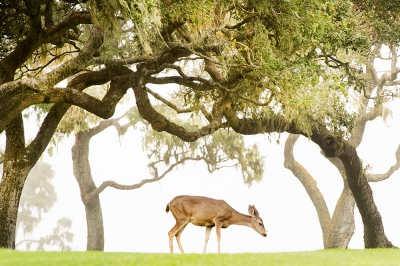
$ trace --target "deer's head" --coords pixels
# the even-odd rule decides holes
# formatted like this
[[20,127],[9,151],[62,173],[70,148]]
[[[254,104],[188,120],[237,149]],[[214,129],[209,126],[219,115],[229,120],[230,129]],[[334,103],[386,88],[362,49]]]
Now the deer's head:
[[259,214],[257,210],[254,205],[249,205],[248,211],[250,215],[252,218],[252,228],[263,236],[266,237],[267,235],[266,229],[265,229],[263,221],[259,216]]

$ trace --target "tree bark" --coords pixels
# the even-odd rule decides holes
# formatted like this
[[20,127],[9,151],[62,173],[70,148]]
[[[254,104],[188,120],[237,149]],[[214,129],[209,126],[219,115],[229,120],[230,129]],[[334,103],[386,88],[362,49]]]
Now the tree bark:
[[15,249],[15,234],[17,217],[20,197],[22,192],[23,185],[25,178],[25,168],[21,171],[9,171],[14,170],[12,165],[8,164],[9,165],[4,167],[4,172],[1,184],[0,185],[0,192],[1,196],[0,201],[0,247],[4,248]]
[[394,248],[393,244],[388,240],[385,234],[381,216],[374,201],[372,191],[364,172],[362,168],[362,164],[355,149],[348,146],[344,153],[339,157],[342,161],[344,165],[349,187],[351,190],[363,221],[364,227],[364,238],[365,248]]
[[353,197],[351,191],[348,186],[346,180],[343,180],[344,186],[341,194],[336,205],[332,218],[331,226],[329,232],[328,238],[326,240],[326,248],[348,248],[348,245],[354,233],[355,228],[354,213],[355,202]]
[[25,181],[30,170],[34,166],[27,163],[27,160],[24,160],[26,154],[24,152],[24,131],[23,127],[22,116],[18,115],[6,129],[6,146],[4,159],[3,176],[0,185],[0,247],[14,249],[15,247],[15,234],[17,218],[19,203]]
[[92,178],[89,160],[89,144],[91,136],[90,136],[89,132],[80,132],[75,135],[75,143],[72,148],[73,170],[76,179],[79,185],[82,201],[85,207],[87,226],[87,250],[91,250],[104,251],[104,229],[101,205],[100,203],[99,194],[90,195],[90,193],[97,188]]

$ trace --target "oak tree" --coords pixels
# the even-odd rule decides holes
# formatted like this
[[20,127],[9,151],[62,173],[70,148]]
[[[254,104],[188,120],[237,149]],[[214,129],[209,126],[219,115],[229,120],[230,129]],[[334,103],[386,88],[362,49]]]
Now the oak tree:
[[[7,1],[1,2],[0,81],[0,131],[6,134],[3,177],[0,187],[0,247],[14,248],[17,209],[23,185],[27,175],[45,149],[62,117],[72,104],[105,119],[111,118],[117,104],[129,89],[133,90],[140,116],[147,121],[155,131],[168,133],[190,143],[225,128],[247,135],[286,132],[305,135],[320,146],[325,156],[339,159],[343,164],[349,185],[363,220],[366,248],[392,247],[384,232],[381,217],[374,202],[371,190],[355,148],[345,137],[354,128],[356,115],[347,110],[345,104],[348,88],[363,93],[366,87],[362,74],[364,64],[357,60],[341,60],[339,53],[355,52],[366,59],[375,40],[397,46],[399,3],[386,4],[380,0],[354,1],[301,1],[259,0],[229,1],[120,0]],[[30,143],[25,140],[22,114],[28,107],[39,104],[51,104],[36,136]],[[190,128],[157,110],[154,105],[161,103],[181,114],[201,115],[203,124],[194,123]],[[107,84],[108,88],[99,98],[85,91],[89,86]],[[169,84],[179,85],[173,98],[164,96],[160,91],[170,89]],[[59,83],[66,79],[70,80],[65,87]],[[150,88],[149,84],[158,85],[156,89]]]

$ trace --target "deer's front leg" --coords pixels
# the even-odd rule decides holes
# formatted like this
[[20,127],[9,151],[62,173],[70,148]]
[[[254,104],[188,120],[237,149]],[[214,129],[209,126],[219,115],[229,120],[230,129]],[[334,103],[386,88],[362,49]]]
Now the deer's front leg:
[[220,247],[221,233],[221,229],[222,223],[220,222],[216,222],[215,225],[217,237],[218,245],[218,253],[220,253]]
[[209,239],[212,228],[211,226],[207,226],[206,229],[205,242],[203,252],[203,254],[206,253],[206,249]]

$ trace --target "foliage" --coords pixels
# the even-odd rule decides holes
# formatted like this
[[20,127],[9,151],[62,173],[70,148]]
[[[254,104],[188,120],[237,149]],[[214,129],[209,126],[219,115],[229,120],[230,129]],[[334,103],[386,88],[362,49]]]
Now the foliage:
[[[103,45],[95,55],[102,62],[107,59],[133,59],[132,70],[142,62],[154,60],[174,47],[181,46],[192,55],[175,60],[174,69],[183,69],[186,76],[179,75],[182,80],[177,95],[184,97],[184,106],[198,111],[200,107],[227,96],[239,117],[264,118],[276,113],[284,116],[286,123],[281,124],[280,131],[288,129],[283,126],[297,122],[297,128],[309,134],[312,126],[323,124],[334,130],[350,131],[355,121],[342,118],[349,115],[343,100],[349,88],[362,88],[365,84],[357,74],[363,69],[351,59],[339,58],[340,54],[357,53],[367,57],[375,40],[396,41],[398,4],[389,5],[377,0],[365,1],[314,0],[302,1],[260,1],[256,0],[240,1],[194,1],[190,0],[180,1],[169,0],[159,1],[144,0],[98,1],[91,0],[86,2],[63,1],[51,3],[51,18],[45,26],[49,28],[71,14],[90,12],[93,23],[101,26],[104,34]],[[17,70],[15,78],[40,77],[44,70],[48,71],[69,61],[81,52],[90,35],[89,28],[83,22],[68,30],[68,40],[61,38],[57,41],[43,41]],[[0,45],[4,51],[1,58],[7,57],[27,35],[30,29],[24,21],[31,19],[12,5],[5,2],[2,23],[10,22],[1,33],[4,38]],[[74,130],[87,130],[87,124],[67,123],[60,126],[62,133]],[[106,68],[107,64],[92,62],[83,68],[87,71],[96,71]],[[167,76],[174,77],[174,72],[167,63],[153,74],[164,72]],[[381,31],[389,26],[389,37]],[[204,88],[197,90],[193,81]],[[177,82],[164,82],[159,74],[160,84]],[[390,16],[379,16],[385,12],[389,12]],[[190,70],[187,66],[187,62],[193,62]],[[372,33],[379,36],[371,40]],[[74,115],[80,111],[71,111]],[[18,17],[14,22],[11,17]],[[310,123],[310,116],[315,123]],[[98,98],[86,91],[88,95]],[[335,69],[334,75],[330,69]]]
[[389,43],[398,44],[400,40],[400,33],[398,29],[398,23],[400,12],[400,5],[398,1],[393,1],[389,2],[382,0],[367,0],[363,1],[359,0],[352,0],[359,10],[365,11],[367,19],[367,22],[372,29],[371,34],[377,43]]

